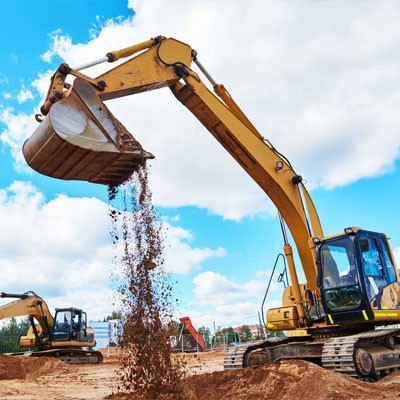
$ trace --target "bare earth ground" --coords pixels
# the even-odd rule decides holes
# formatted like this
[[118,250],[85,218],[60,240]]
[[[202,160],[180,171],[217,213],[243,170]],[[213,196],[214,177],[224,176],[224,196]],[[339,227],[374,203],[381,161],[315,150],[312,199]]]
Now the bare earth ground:
[[[189,400],[203,399],[208,400],[224,399],[231,400],[247,399],[251,400],[266,399],[293,400],[291,399],[351,400],[400,399],[400,372],[396,372],[376,383],[368,383],[324,370],[316,365],[301,361],[284,361],[261,367],[248,368],[236,371],[223,371],[223,352],[176,355],[178,357],[184,357],[187,363],[186,369],[189,376],[184,380],[185,398]],[[104,351],[104,364],[94,365],[67,365],[60,361],[48,358],[34,358],[0,355],[0,399],[21,400],[55,399],[60,400],[76,400],[80,399],[95,400],[110,398],[111,394],[118,392],[118,381],[116,371],[119,362],[116,354],[109,355]]]

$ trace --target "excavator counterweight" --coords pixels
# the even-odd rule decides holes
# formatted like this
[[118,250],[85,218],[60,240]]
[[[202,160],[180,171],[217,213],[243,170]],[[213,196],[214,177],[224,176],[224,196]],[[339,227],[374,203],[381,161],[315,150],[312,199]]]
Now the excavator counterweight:
[[80,78],[76,78],[68,96],[53,105],[48,114],[32,135],[25,143],[23,147],[23,154],[29,166],[41,174],[60,179],[69,180],[80,180],[112,186],[117,186],[128,179],[139,165],[147,159],[155,158],[152,154],[144,151],[141,145],[111,113],[97,95],[92,85]]

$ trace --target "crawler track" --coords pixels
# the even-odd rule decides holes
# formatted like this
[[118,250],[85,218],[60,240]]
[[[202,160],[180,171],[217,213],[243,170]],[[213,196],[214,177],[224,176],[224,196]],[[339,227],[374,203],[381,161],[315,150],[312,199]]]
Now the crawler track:
[[71,364],[100,364],[103,360],[103,356],[101,352],[93,350],[69,349],[51,349],[47,350],[32,351],[23,354],[32,357],[49,357],[56,358],[66,363]]
[[398,344],[400,333],[400,329],[380,329],[382,330],[369,331],[345,337],[332,338],[327,341],[323,347],[321,360],[324,368],[336,372],[363,379],[368,379],[377,380],[380,376],[385,375],[396,369],[400,369],[400,345]]
[[251,352],[260,349],[267,347],[274,346],[281,344],[287,343],[289,341],[288,338],[273,338],[264,340],[243,344],[232,347],[226,354],[224,358],[224,370],[228,370],[244,368],[246,365],[244,364],[245,356]]
[[324,339],[316,339],[300,337],[276,338],[235,346],[224,356],[224,369],[228,370],[244,368],[248,365],[259,365],[283,359],[302,359],[315,362],[328,370],[341,373],[364,380],[377,380],[382,376],[386,375],[395,370],[400,369],[400,329],[382,329],[362,332],[356,334]]

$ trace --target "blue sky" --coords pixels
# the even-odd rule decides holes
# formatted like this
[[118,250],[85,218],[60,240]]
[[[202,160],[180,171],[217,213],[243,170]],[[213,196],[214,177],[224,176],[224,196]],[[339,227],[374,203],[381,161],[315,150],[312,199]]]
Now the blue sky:
[[[113,310],[113,297],[108,288],[111,271],[112,246],[108,231],[106,188],[95,184],[61,181],[38,175],[25,165],[20,150],[23,142],[37,126],[34,116],[43,100],[51,74],[63,60],[73,66],[103,57],[108,51],[124,47],[160,34],[174,37],[189,44],[198,51],[200,60],[217,81],[224,84],[255,125],[292,163],[296,171],[303,176],[318,210],[325,234],[333,234],[351,225],[388,233],[397,258],[400,253],[399,211],[399,174],[400,121],[397,115],[400,102],[399,78],[400,6],[397,2],[360,1],[298,2],[223,0],[217,1],[177,1],[79,0],[55,1],[4,0],[0,62],[0,261],[4,272],[1,291],[18,292],[33,290],[44,297],[51,308],[72,305],[84,308],[92,319],[102,318]],[[256,323],[262,299],[276,255],[281,252],[282,240],[275,209],[263,193],[187,110],[183,108],[166,89],[155,92],[116,100],[107,104],[114,113],[156,158],[151,164],[150,180],[156,205],[167,227],[166,265],[176,281],[176,291],[181,301],[177,316],[190,315],[195,325],[222,326]],[[275,283],[267,304],[273,306],[280,303],[281,286]],[[94,77],[108,65],[85,71]]]

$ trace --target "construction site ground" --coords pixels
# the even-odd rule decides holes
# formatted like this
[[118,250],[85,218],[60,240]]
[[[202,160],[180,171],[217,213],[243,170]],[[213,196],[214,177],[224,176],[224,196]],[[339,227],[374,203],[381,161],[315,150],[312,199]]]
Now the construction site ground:
[[[221,399],[252,399],[281,399],[285,400],[300,399],[349,400],[363,399],[367,400],[378,399],[400,399],[400,372],[395,372],[375,383],[365,382],[339,374],[327,371],[313,364],[299,360],[293,361],[283,361],[264,366],[231,371],[223,371],[223,351],[174,355],[185,359],[187,375],[183,382],[185,395],[185,399],[191,400],[200,399],[212,400]],[[114,352],[104,351],[104,363],[96,365],[69,365],[55,359],[0,355],[0,399],[19,400],[53,399],[62,400],[75,400],[82,399],[90,400],[122,398],[118,395],[118,379],[116,371],[118,367],[118,355]]]

